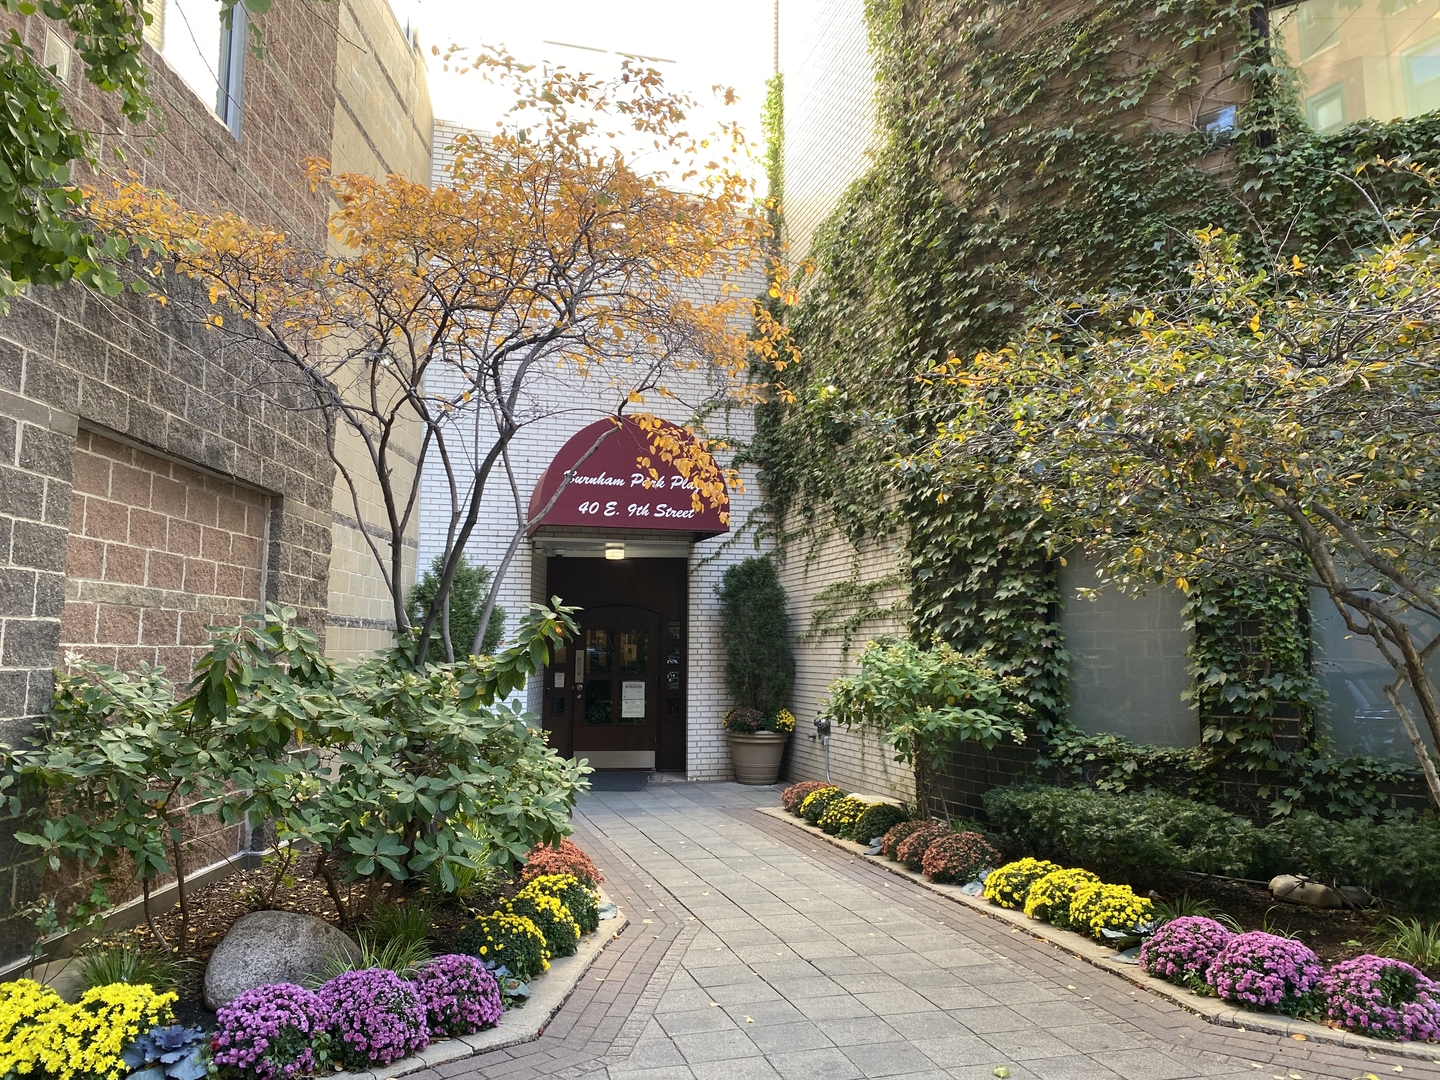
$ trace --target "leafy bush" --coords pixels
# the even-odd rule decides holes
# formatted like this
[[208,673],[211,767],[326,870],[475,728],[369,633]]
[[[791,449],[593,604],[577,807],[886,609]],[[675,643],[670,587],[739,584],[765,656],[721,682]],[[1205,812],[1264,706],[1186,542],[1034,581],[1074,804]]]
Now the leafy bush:
[[1301,942],[1259,931],[1236,935],[1220,950],[1206,975],[1207,982],[1221,999],[1243,1006],[1274,1010],[1294,1016],[1312,1006],[1314,991],[1319,988],[1324,970],[1314,952]]
[[293,984],[279,983],[250,989],[217,1011],[217,1028],[212,1045],[215,1064],[240,1071],[259,1080],[283,1080],[317,1071],[329,1061],[329,1012],[316,993]]
[[1130,886],[1093,883],[1077,887],[1072,896],[1067,918],[1070,927],[1101,941],[1107,940],[1105,931],[1127,934],[1137,934],[1139,926],[1153,919],[1153,904],[1148,898],[1137,896]]
[[1216,920],[1197,916],[1183,916],[1162,924],[1141,946],[1139,966],[1150,975],[1183,985],[1197,991],[1206,986],[1206,974],[1220,952],[1236,935]]
[[799,816],[812,825],[817,823],[819,819],[832,802],[844,797],[844,793],[838,787],[830,786],[818,789],[809,794],[800,805]]
[[559,840],[558,844],[533,847],[526,855],[520,876],[523,885],[539,875],[560,874],[571,874],[590,887],[595,888],[605,880],[603,875],[584,851],[567,837]]
[[887,859],[898,860],[898,846],[910,836],[919,831],[935,824],[932,820],[923,818],[899,822],[890,828],[882,837],[882,853]]
[[930,845],[941,838],[951,834],[949,827],[932,821],[928,827],[914,831],[896,846],[896,860],[913,872],[919,872],[922,868],[924,856]]
[[832,801],[827,807],[816,823],[826,834],[837,836],[842,836],[857,823],[870,804],[855,796],[851,795]]
[[545,937],[531,920],[505,912],[478,917],[457,935],[454,945],[456,951],[476,956],[484,962],[505,968],[512,975],[527,982],[548,969],[550,956]]
[[[449,595],[449,625],[452,654],[457,660],[472,653],[483,610],[489,594],[492,572],[489,566],[471,561],[468,555],[462,554],[456,566]],[[407,601],[409,609],[417,614],[417,623],[424,623],[444,572],[445,554],[436,555],[430,567],[411,590]],[[480,655],[491,655],[501,643],[506,615],[505,610],[497,605],[492,609],[479,650]],[[435,627],[443,645],[443,622],[437,618]]]
[[1070,908],[1074,895],[1082,886],[1099,883],[1100,879],[1093,873],[1085,869],[1071,868],[1052,872],[1036,880],[1030,887],[1023,912],[1029,917],[1049,922],[1057,927],[1066,928],[1070,925]]
[[989,750],[1007,735],[1019,742],[1025,738],[1022,720],[1031,711],[1019,693],[1020,679],[999,674],[982,654],[963,654],[944,642],[926,650],[905,639],[886,638],[868,644],[855,675],[834,680],[829,687],[829,713],[843,726],[871,730],[893,751],[895,760],[912,768],[915,776],[917,807],[926,811],[935,777],[944,771],[950,751],[961,741],[976,741]]
[[425,1010],[413,985],[386,968],[374,968],[347,972],[325,983],[316,995],[328,1015],[328,1029],[336,1058],[347,1069],[358,1070],[391,1063],[428,1045],[429,1039]]
[[790,785],[781,791],[781,807],[787,812],[798,816],[800,806],[808,795],[822,789],[834,786],[826,781],[806,780]]
[[1002,865],[995,870],[986,878],[984,894],[985,898],[998,906],[1015,910],[1023,909],[1030,889],[1034,882],[1048,874],[1063,869],[1057,864],[1049,861],[1028,857]]
[[540,930],[545,939],[547,948],[552,957],[572,956],[576,951],[581,933],[579,925],[572,914],[559,898],[535,887],[535,881],[528,885],[508,903],[507,910],[513,915],[528,919]]
[[572,915],[582,934],[594,932],[598,927],[598,899],[596,893],[573,875],[567,874],[535,876],[526,886],[526,890],[534,890],[557,898]]
[[1383,1038],[1429,1041],[1440,1038],[1440,987],[1411,965],[1393,959],[1365,955],[1335,964],[1322,980],[1325,1015],[1340,1027]]
[[413,982],[421,1004],[425,1008],[428,1028],[432,1036],[459,1036],[495,1026],[503,1012],[499,986],[493,974],[475,957],[462,954],[449,954],[438,957],[416,971]]
[[967,883],[976,879],[982,870],[995,867],[1001,862],[1000,853],[979,833],[967,831],[943,836],[928,845],[921,860],[921,868],[924,874],[937,883]]
[[881,838],[894,826],[908,819],[908,815],[904,809],[888,803],[878,803],[869,806],[851,827],[848,834],[842,833],[846,838],[868,844],[877,838]]
[[756,555],[726,569],[716,593],[721,602],[721,637],[727,651],[726,684],[733,701],[757,711],[770,717],[786,704],[796,669],[790,643],[786,596],[771,558]]
[[1066,864],[1099,870],[1135,886],[1150,882],[1158,874],[1177,869],[1246,876],[1253,860],[1255,831],[1251,823],[1216,807],[1159,792],[1111,794],[1084,789],[1029,786],[992,790],[985,795],[985,807],[992,826],[1004,837],[1008,848]]

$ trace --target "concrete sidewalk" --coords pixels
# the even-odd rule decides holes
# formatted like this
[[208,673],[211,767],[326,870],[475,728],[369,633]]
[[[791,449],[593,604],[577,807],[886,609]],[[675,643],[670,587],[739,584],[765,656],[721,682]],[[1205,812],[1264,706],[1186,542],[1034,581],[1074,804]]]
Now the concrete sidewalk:
[[577,812],[577,840],[599,863],[632,924],[603,954],[540,1040],[423,1072],[417,1077],[558,1078],[606,1080],[992,1080],[1002,1066],[1013,1080],[1178,1080],[1191,1077],[1361,1080],[1368,1075],[1440,1079],[1440,1065],[1214,1026],[1072,956],[944,899],[752,809],[778,803],[778,791],[723,784],[653,784],[639,793],[602,793],[585,797]]

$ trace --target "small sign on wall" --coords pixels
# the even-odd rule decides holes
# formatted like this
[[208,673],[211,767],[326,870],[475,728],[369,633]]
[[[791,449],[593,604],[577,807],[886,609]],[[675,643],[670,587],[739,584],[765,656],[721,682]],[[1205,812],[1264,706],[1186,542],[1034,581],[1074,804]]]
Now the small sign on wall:
[[644,719],[645,713],[646,685],[644,681],[623,681],[622,688],[621,717]]

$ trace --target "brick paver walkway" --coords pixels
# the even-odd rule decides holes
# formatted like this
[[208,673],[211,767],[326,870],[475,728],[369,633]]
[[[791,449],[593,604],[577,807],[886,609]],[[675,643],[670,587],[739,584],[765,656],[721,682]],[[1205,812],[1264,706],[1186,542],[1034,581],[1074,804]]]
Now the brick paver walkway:
[[640,793],[599,793],[581,800],[576,839],[600,864],[631,925],[601,956],[539,1040],[416,1074],[424,1080],[451,1077],[582,1080],[991,1080],[1003,1065],[1013,1080],[1141,1080],[1399,1077],[1440,1079],[1440,1065],[1214,1026],[1054,948],[917,887],[879,867],[752,810],[778,801],[776,791],[731,785],[653,784]]

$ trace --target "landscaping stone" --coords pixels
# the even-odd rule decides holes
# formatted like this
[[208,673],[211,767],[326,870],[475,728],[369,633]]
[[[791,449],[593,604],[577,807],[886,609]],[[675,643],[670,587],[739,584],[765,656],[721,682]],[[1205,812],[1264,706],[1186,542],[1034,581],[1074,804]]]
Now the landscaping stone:
[[358,962],[362,954],[355,942],[342,931],[318,917],[287,911],[257,911],[244,916],[237,921],[213,953],[205,972],[204,995],[207,1005],[214,1010],[233,1000],[245,991],[261,985],[282,982],[302,983],[306,979],[323,975],[328,961],[336,957]]

